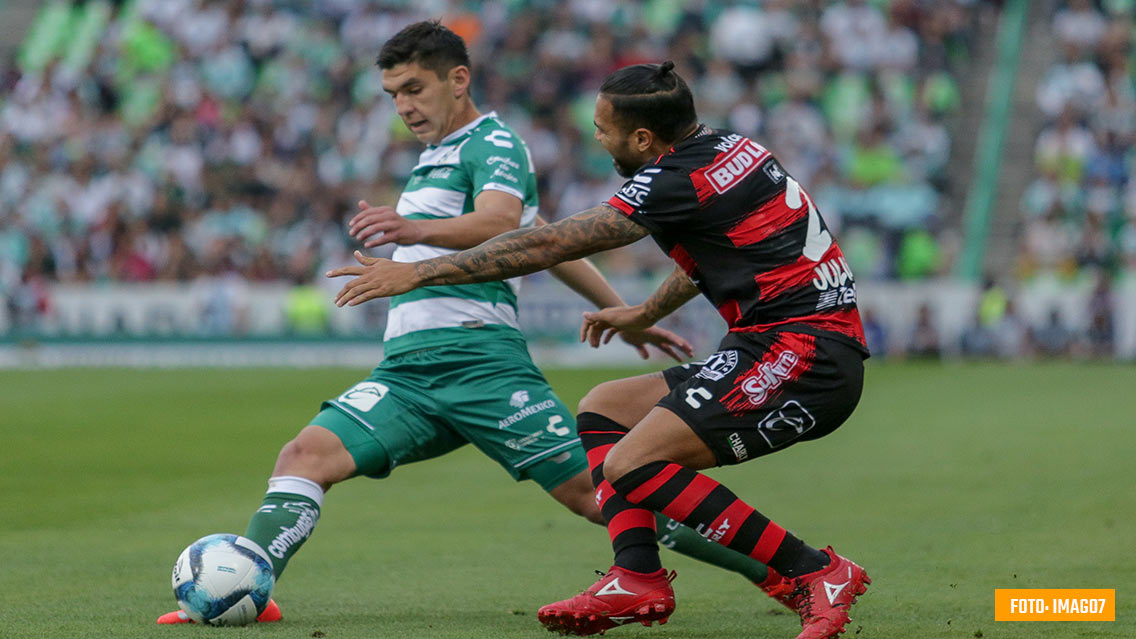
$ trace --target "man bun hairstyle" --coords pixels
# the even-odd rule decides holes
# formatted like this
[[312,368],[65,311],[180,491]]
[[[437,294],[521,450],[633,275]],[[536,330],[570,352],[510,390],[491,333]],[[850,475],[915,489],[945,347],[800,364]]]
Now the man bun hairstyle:
[[698,123],[692,94],[687,84],[674,70],[674,63],[668,60],[660,64],[640,64],[624,67],[610,74],[600,87],[600,94],[611,102],[617,123],[625,132],[643,128],[650,130],[661,140],[669,144],[678,141],[681,136]]
[[444,79],[450,70],[457,66],[472,67],[465,43],[460,36],[441,24],[439,20],[427,20],[408,25],[384,44],[377,59],[377,65],[385,70],[401,64],[416,63],[425,69],[433,71],[440,79]]

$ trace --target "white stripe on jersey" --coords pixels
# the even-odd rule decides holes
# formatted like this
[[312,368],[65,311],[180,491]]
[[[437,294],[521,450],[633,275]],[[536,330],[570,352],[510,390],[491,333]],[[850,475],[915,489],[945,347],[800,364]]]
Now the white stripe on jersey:
[[388,312],[388,322],[383,341],[388,341],[406,334],[422,330],[460,327],[463,322],[481,322],[485,324],[503,324],[519,330],[516,311],[510,304],[493,304],[481,301],[449,297],[439,297],[401,303]]
[[410,191],[404,191],[401,195],[396,206],[396,210],[400,215],[405,216],[415,213],[421,213],[440,216],[455,217],[462,215],[466,196],[466,192],[450,190],[436,187],[425,187]]

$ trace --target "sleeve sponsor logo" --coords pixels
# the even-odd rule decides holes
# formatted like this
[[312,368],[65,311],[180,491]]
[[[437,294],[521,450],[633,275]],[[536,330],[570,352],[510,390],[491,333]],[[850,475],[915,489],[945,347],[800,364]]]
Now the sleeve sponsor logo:
[[485,136],[484,139],[489,142],[498,147],[505,148],[514,148],[514,143],[510,139],[512,138],[512,134],[507,131],[502,129],[498,129]]
[[634,206],[638,207],[642,205],[645,199],[650,192],[654,174],[660,173],[662,169],[656,168],[648,168],[633,176],[616,194],[620,199]]
[[780,166],[778,162],[774,160],[771,160],[763,165],[763,170],[773,183],[779,183],[785,179],[786,175],[784,171]]
[[762,161],[769,157],[769,152],[749,139],[744,140],[719,161],[709,167],[705,173],[711,185],[717,193],[723,194],[735,186],[756,170]]

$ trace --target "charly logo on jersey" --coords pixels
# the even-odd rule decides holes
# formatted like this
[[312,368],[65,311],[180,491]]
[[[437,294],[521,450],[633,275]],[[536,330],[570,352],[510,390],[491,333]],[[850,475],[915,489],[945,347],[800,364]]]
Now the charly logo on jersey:
[[816,310],[822,310],[838,306],[856,303],[856,292],[853,274],[844,257],[840,256],[823,262],[814,268],[815,276],[812,281],[813,286],[821,292],[817,302]]
[[704,171],[711,185],[717,193],[722,194],[734,187],[755,170],[769,154],[767,150],[751,140],[736,134],[724,138],[722,143],[714,147],[720,151],[730,150],[726,156],[709,167]]
[[511,140],[512,134],[503,129],[497,129],[485,136],[484,139],[496,146],[503,148],[513,148],[514,144]]
[[717,352],[712,355],[703,363],[702,367],[695,376],[713,381],[718,381],[734,370],[738,361],[738,354],[736,350],[729,350]]
[[520,408],[529,402],[530,398],[529,394],[527,390],[518,390],[512,394],[509,402],[512,407]]
[[796,439],[816,425],[815,417],[796,400],[789,400],[779,408],[768,414],[758,425],[758,430],[771,448],[776,448]]
[[655,175],[661,172],[661,168],[649,168],[641,171],[630,179],[616,194],[621,199],[637,207],[642,205],[645,199],[650,192],[651,188],[651,184]]
[[758,371],[743,380],[740,387],[742,391],[747,397],[751,404],[759,406],[767,399],[770,392],[781,386],[783,382],[790,378],[800,359],[796,353],[785,349],[774,362],[763,362],[758,367]]
[[382,400],[389,391],[389,387],[383,384],[375,382],[361,382],[339,396],[338,401],[364,412],[371,410],[378,402]]

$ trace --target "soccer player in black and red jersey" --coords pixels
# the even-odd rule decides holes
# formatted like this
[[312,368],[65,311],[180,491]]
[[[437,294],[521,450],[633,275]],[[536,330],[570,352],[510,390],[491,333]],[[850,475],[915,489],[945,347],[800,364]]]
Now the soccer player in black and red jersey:
[[807,193],[763,146],[737,133],[698,124],[691,93],[670,62],[627,66],[610,75],[601,87],[595,106],[596,135],[627,182],[608,202],[554,224],[506,233],[466,251],[414,263],[398,263],[356,255],[361,265],[332,270],[328,276],[354,275],[337,296],[337,305],[352,305],[424,286],[496,280],[525,274],[651,236],[678,266],[668,279],[644,303],[586,314],[581,336],[595,345],[616,330],[650,326],[701,292],[712,302],[730,327],[717,352],[705,361],[653,374],[600,384],[581,401],[578,425],[615,555],[614,565],[599,581],[578,596],[542,607],[538,617],[551,630],[588,635],[627,623],[665,621],[675,608],[672,578],[660,565],[652,512],[663,512],[716,542],[767,564],[780,581],[781,601],[799,613],[803,629],[797,639],[837,638],[849,620],[848,609],[871,582],[863,568],[829,548],[821,550],[805,543],[699,470],[749,460],[831,433],[850,416],[861,395],[866,348],[856,304],[854,280],[838,246]]

